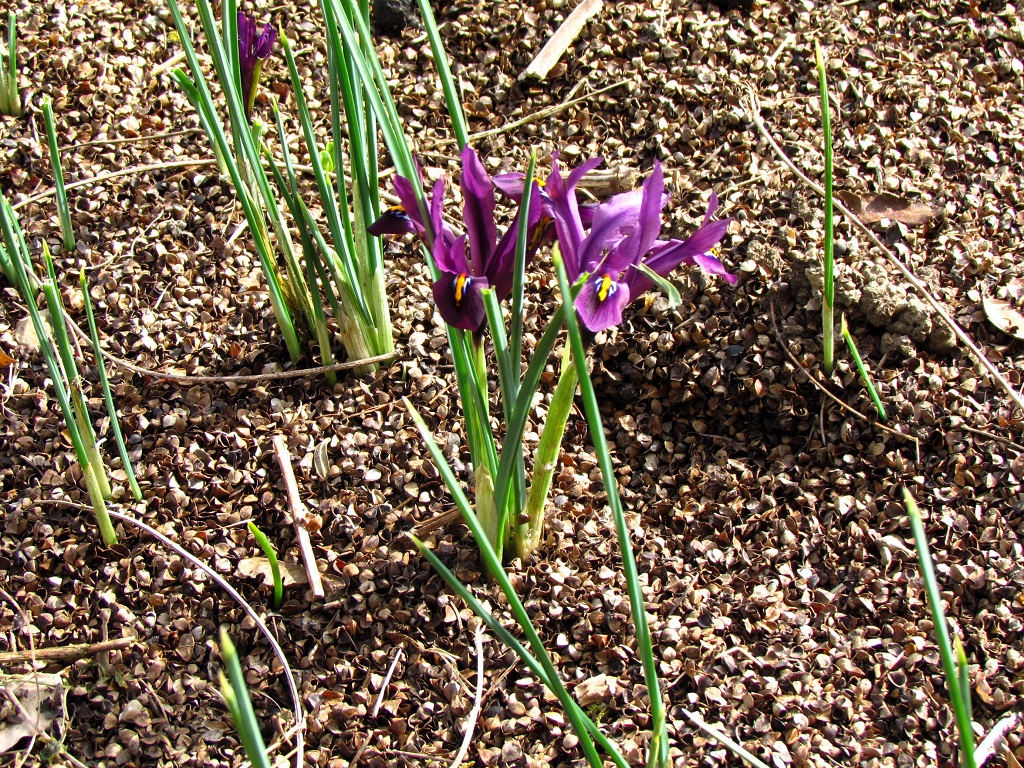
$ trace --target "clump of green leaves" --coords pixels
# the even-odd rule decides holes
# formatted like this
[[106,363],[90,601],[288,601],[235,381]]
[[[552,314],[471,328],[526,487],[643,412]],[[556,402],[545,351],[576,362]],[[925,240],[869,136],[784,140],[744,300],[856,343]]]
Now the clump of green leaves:
[[[27,306],[40,349],[50,373],[50,379],[79,462],[104,544],[111,546],[117,543],[117,536],[106,508],[106,502],[113,498],[112,489],[97,442],[97,436],[89,417],[83,381],[70,338],[69,327],[51,255],[45,240],[42,247],[46,276],[42,281],[35,275],[21,226],[7,199],[0,194],[0,227],[4,241],[0,248],[0,263]],[[142,498],[119,426],[102,357],[86,278],[83,273],[79,279],[83,290],[100,379],[111,424],[133,495],[138,501]],[[41,291],[46,301],[48,323],[39,308],[35,297]]]
[[[196,109],[223,171],[229,176],[243,208],[269,288],[271,304],[293,362],[302,352],[295,316],[303,317],[326,365],[333,363],[331,348],[332,330],[339,335],[352,361],[388,354],[394,349],[386,291],[381,242],[365,233],[367,227],[381,212],[377,166],[379,129],[401,173],[412,173],[411,156],[369,33],[369,4],[352,0],[321,0],[320,8],[326,33],[331,136],[326,148],[320,150],[295,58],[286,35],[277,33],[268,23],[259,33],[255,20],[238,10],[237,0],[222,3],[222,24],[218,28],[209,0],[198,0],[199,15],[229,119],[222,123],[176,0],[167,0],[185,52],[189,71],[176,70],[174,76]],[[283,121],[275,103],[273,107],[281,156],[275,159],[264,139],[264,126],[252,115],[260,73],[278,37],[283,50],[302,133],[314,178],[318,201],[310,206],[301,195]],[[326,235],[310,212],[314,207],[324,211]],[[333,313],[336,329],[328,329],[328,311]],[[298,243],[293,242],[291,231],[298,232]]]

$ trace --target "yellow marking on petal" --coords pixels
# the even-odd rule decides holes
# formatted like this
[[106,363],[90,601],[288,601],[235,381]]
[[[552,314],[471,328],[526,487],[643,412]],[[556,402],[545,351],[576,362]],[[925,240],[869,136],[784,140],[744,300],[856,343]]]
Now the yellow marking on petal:
[[464,273],[456,277],[454,282],[455,294],[455,301],[456,307],[460,307],[465,293],[465,291],[471,281],[470,276]]
[[529,245],[529,249],[532,250],[536,249],[541,243],[548,227],[554,221],[549,217],[542,217],[533,231]]
[[403,205],[399,204],[398,205],[394,205],[387,208],[387,213],[401,215],[406,215],[406,210]]
[[597,295],[599,300],[603,302],[608,298],[609,294],[614,292],[614,285],[613,281],[609,275],[606,274],[599,278],[597,289]]

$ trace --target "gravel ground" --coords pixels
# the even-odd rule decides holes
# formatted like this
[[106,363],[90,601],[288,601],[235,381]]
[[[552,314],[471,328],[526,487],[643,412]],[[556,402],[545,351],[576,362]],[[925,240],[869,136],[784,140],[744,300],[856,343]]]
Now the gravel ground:
[[[969,657],[975,719],[984,731],[1021,706],[1024,689],[1022,562],[1024,452],[1021,414],[881,252],[844,217],[837,218],[838,296],[892,418],[889,431],[861,416],[874,410],[845,353],[831,379],[820,372],[821,199],[784,167],[754,123],[747,92],[755,90],[766,130],[813,180],[823,169],[813,46],[819,40],[829,61],[837,187],[859,211],[881,206],[889,215],[870,225],[1019,390],[1024,366],[1023,343],[986,319],[985,296],[1019,307],[1024,275],[1017,251],[1022,225],[1024,21],[1004,2],[761,2],[729,10],[704,2],[607,3],[544,83],[516,80],[571,8],[570,2],[445,4],[438,12],[475,132],[520,125],[474,142],[491,170],[522,170],[531,147],[574,163],[595,153],[634,185],[659,157],[674,190],[665,229],[683,237],[698,223],[713,188],[734,221],[721,253],[741,282],[734,288],[698,273],[679,274],[682,307],[655,296],[594,345],[594,374],[632,528],[667,699],[676,766],[739,764],[685,720],[683,709],[700,712],[773,766],[951,766],[955,729],[899,488],[909,485],[921,503],[950,620]],[[449,765],[463,740],[476,688],[475,618],[417,554],[404,533],[452,507],[400,400],[412,398],[454,460],[466,460],[450,361],[424,269],[407,243],[391,245],[389,283],[399,358],[371,377],[348,376],[332,389],[318,376],[258,383],[179,383],[113,366],[115,395],[146,501],[123,505],[224,575],[262,612],[269,592],[251,565],[259,550],[243,523],[254,519],[292,560],[296,551],[271,436],[286,436],[303,497],[325,520],[314,542],[329,593],[323,603],[294,585],[270,623],[298,676],[310,766]],[[13,3],[19,22],[25,116],[0,120],[0,188],[19,208],[34,254],[46,237],[67,280],[65,300],[84,326],[76,272],[89,269],[103,337],[111,353],[151,370],[209,377],[279,371],[287,361],[248,233],[231,238],[242,214],[213,166],[193,112],[168,76],[179,46],[160,2]],[[31,764],[238,766],[244,760],[216,686],[218,627],[227,626],[239,647],[257,711],[284,755],[294,744],[290,697],[274,654],[241,609],[184,559],[126,525],[114,550],[99,547],[84,489],[41,363],[16,330],[26,311],[13,289],[0,283],[0,348],[17,362],[2,369],[0,586],[0,651],[134,638],[131,646],[62,665],[67,710],[29,750],[24,742],[4,758]],[[545,541],[531,562],[513,564],[517,586],[562,671],[633,764],[642,763],[650,727],[612,525],[582,416],[570,418]],[[580,765],[582,756],[557,705],[507,649],[485,634],[483,705],[468,758],[477,765]],[[378,46],[430,179],[459,171],[425,35],[413,26]],[[313,111],[323,114],[325,62],[310,2],[262,8],[297,43]],[[69,182],[79,247],[62,253],[52,186],[39,105],[44,94],[53,98]],[[484,576],[466,527],[456,522],[430,531],[429,544],[501,614],[505,603]],[[557,292],[543,258],[530,273],[535,306],[544,317]],[[990,766],[1024,761],[1019,726]],[[276,59],[264,73],[268,90],[285,94],[286,68]],[[537,113],[619,83],[552,116]],[[19,718],[0,702],[6,731]],[[102,406],[90,371],[90,406]]]

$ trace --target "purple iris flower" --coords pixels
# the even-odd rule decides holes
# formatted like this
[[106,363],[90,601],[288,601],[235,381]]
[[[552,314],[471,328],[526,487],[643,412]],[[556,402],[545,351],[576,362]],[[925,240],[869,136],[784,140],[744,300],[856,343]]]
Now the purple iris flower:
[[[532,233],[530,247],[533,252],[543,242],[554,242],[557,238],[556,205],[548,188],[548,179],[534,179],[539,188],[542,205],[542,217],[537,229]],[[602,158],[592,158],[571,172],[567,181],[561,178],[558,162],[558,152],[553,153],[553,166],[552,177],[558,177],[554,182],[555,194],[564,199],[569,194],[575,195],[575,187],[585,174],[603,164]],[[493,180],[496,189],[518,203],[521,202],[525,176],[521,171],[496,175]],[[575,212],[573,216],[578,219],[583,229],[589,229],[592,223],[594,214],[598,206],[594,204],[577,204],[574,197]]]
[[267,23],[261,32],[257,34],[257,24],[255,18],[239,10],[237,16],[238,55],[242,94],[245,103],[246,117],[251,119],[251,115],[263,62],[269,58],[273,46],[277,38],[277,32],[271,24]]
[[[446,183],[443,177],[435,182],[431,196],[428,200],[430,222],[429,233],[420,211],[412,181],[397,175],[394,181],[394,191],[400,202],[396,205],[389,207],[377,220],[367,227],[367,232],[375,237],[386,234],[401,235],[414,232],[425,242],[440,235],[449,244],[455,240],[455,234],[442,221],[442,210]],[[419,177],[419,169],[417,165],[416,171]]]
[[730,220],[710,221],[718,199],[713,193],[704,221],[699,229],[685,240],[660,241],[661,212],[667,202],[661,165],[656,162],[652,173],[641,190],[616,195],[596,208],[589,233],[584,230],[572,189],[565,193],[557,167],[548,181],[547,188],[553,204],[560,247],[569,277],[574,282],[583,274],[589,275],[574,304],[585,327],[595,333],[621,324],[624,308],[654,285],[638,267],[642,263],[664,278],[682,263],[694,264],[735,284],[737,278],[728,272],[711,250],[724,236]]
[[[495,202],[494,185],[475,151],[467,145],[461,152],[462,170],[463,218],[467,233],[450,244],[440,239],[435,242],[434,261],[441,275],[432,287],[438,310],[447,323],[455,327],[476,332],[481,331],[486,323],[482,289],[490,287],[500,302],[512,292],[514,257],[519,221],[519,215],[500,239],[494,218]],[[529,230],[537,230],[542,214],[540,188],[534,187],[527,221]]]
[[[491,287],[500,302],[511,293],[519,217],[499,239],[495,218],[495,186],[474,150],[468,146],[461,151],[462,169],[461,189],[464,201],[463,212],[466,234],[458,236],[443,223],[441,215],[444,193],[444,179],[435,184],[430,203],[431,230],[435,234],[432,255],[440,276],[432,288],[439,312],[450,326],[479,333],[487,323],[482,290]],[[428,234],[416,201],[411,180],[397,176],[394,187],[401,203],[391,208],[366,230],[372,235],[416,233],[426,241]],[[541,190],[536,185],[532,194],[528,222],[529,232],[537,232],[542,218]]]

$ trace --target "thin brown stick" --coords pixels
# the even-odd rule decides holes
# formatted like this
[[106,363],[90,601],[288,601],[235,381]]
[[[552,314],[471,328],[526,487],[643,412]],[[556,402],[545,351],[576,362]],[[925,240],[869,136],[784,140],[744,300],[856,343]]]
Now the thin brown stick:
[[135,638],[128,637],[102,642],[35,649],[36,650],[0,652],[0,664],[17,663],[33,661],[71,663],[79,659],[93,656],[103,652],[114,650],[123,650],[135,642]]
[[[115,365],[140,374],[153,377],[158,382],[165,381],[185,385],[205,383],[237,384],[241,385],[256,384],[272,381],[313,376],[329,371],[346,370],[369,364],[389,361],[400,356],[397,351],[356,361],[348,361],[331,365],[262,374],[227,376],[192,376],[159,371],[142,367],[114,355],[101,347],[104,358]],[[91,338],[65,313],[67,323],[75,333],[85,340]]]
[[[171,161],[130,167],[103,173],[86,179],[82,179],[65,185],[66,191],[124,176],[140,174],[152,171],[189,167],[216,165],[216,159],[189,159],[191,160]],[[51,188],[31,196],[11,206],[14,211],[34,202],[39,202],[55,195],[55,188]]]
[[311,544],[308,527],[309,513],[301,499],[293,471],[290,454],[284,437],[279,434],[273,436],[273,443],[276,455],[287,490],[290,508],[297,541],[309,581],[309,586],[315,599],[323,600],[325,592]]
[[377,732],[372,731],[366,734],[366,736],[351,760],[349,761],[348,768],[353,768],[357,765],[360,758],[368,746],[372,737]]
[[[469,135],[469,143],[475,143],[481,139],[510,132],[524,126],[544,119],[596,96],[620,87],[631,81],[623,80],[579,97],[567,100],[557,105],[540,110],[525,117],[502,126]],[[455,144],[457,139],[447,138],[436,142],[433,146],[437,147]]]
[[458,768],[465,759],[471,744],[474,731],[482,706],[484,679],[484,664],[485,660],[483,650],[483,631],[484,625],[482,621],[477,627],[474,636],[477,659],[477,680],[473,707],[467,721],[465,733],[459,750],[451,764],[451,768]]
[[1019,451],[1024,452],[1024,446],[1010,439],[984,430],[978,429],[962,424],[956,427],[980,436],[995,440],[1001,442],[1014,448]]
[[[840,211],[877,246],[887,259],[921,295],[941,319],[970,351],[977,362],[983,366],[1020,409],[1024,413],[1024,397],[1017,393],[1012,386],[969,336],[953,319],[932,295],[927,288],[913,273],[878,237],[871,228],[866,225],[847,207],[836,198],[833,202],[836,209]],[[748,85],[747,89],[751,104],[751,116],[760,133],[787,167],[807,186],[823,197],[825,193],[823,189],[804,174],[773,139],[760,116],[760,105],[755,90]]]
[[567,49],[576,39],[588,20],[601,10],[603,6],[602,0],[582,0],[566,18],[555,32],[549,39],[520,76],[518,80],[531,79],[543,80],[557,63]]

